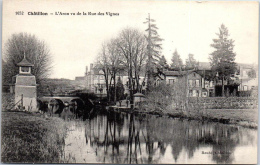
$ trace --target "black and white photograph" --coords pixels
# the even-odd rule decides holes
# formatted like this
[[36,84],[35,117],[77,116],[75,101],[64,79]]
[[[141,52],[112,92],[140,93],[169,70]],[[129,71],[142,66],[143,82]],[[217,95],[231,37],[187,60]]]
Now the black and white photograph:
[[178,164],[257,164],[258,124],[258,89],[259,1],[185,1],[151,0],[136,1],[122,0],[47,0],[43,1],[27,0],[3,0],[2,5],[2,88],[1,133],[1,163],[8,164],[58,164]]

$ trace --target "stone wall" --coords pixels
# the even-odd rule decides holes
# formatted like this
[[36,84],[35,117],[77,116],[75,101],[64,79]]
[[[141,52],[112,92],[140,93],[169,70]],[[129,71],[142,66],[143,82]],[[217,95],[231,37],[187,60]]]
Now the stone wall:
[[258,100],[257,98],[249,97],[204,97],[206,98],[201,97],[195,98],[189,98],[189,103],[192,104],[198,104],[201,108],[210,109],[253,109],[258,108]]

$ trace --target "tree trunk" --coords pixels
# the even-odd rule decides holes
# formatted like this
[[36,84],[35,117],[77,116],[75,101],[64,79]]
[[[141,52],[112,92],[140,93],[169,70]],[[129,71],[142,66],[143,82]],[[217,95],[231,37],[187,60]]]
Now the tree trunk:
[[151,88],[152,84],[152,79],[151,81],[152,76],[151,67],[151,31],[150,18],[150,14],[148,18],[149,19],[148,36],[148,59],[147,63],[148,61],[147,68],[147,92],[149,92]]
[[226,96],[225,95],[224,88],[224,76],[222,76],[222,97]]
[[115,71],[113,76],[114,78],[114,102],[116,103],[117,100],[116,95],[116,74]]

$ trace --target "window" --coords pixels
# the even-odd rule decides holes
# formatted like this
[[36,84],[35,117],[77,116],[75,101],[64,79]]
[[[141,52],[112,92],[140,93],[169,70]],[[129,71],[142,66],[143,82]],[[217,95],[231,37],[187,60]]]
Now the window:
[[193,80],[189,80],[189,86],[192,87],[193,85]]
[[192,90],[189,90],[189,96],[193,97],[192,96]]
[[195,97],[196,97],[197,93],[196,89],[195,91],[194,89],[193,92],[192,96]]
[[210,87],[213,87],[213,81],[210,81]]
[[244,85],[243,88],[244,91],[247,91],[248,90],[248,86],[246,85]]
[[174,84],[174,79],[169,79],[169,84],[172,85]]
[[200,87],[200,82],[201,81],[197,80],[195,82],[196,87]]
[[29,71],[29,67],[21,67],[21,72],[28,73]]

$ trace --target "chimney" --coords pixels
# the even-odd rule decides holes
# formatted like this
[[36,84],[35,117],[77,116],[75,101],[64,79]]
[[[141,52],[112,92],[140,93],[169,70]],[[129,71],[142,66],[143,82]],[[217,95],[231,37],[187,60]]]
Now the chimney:
[[85,75],[86,77],[88,73],[88,66],[86,66],[86,70]]
[[91,63],[90,66],[90,72],[93,68],[93,63]]

